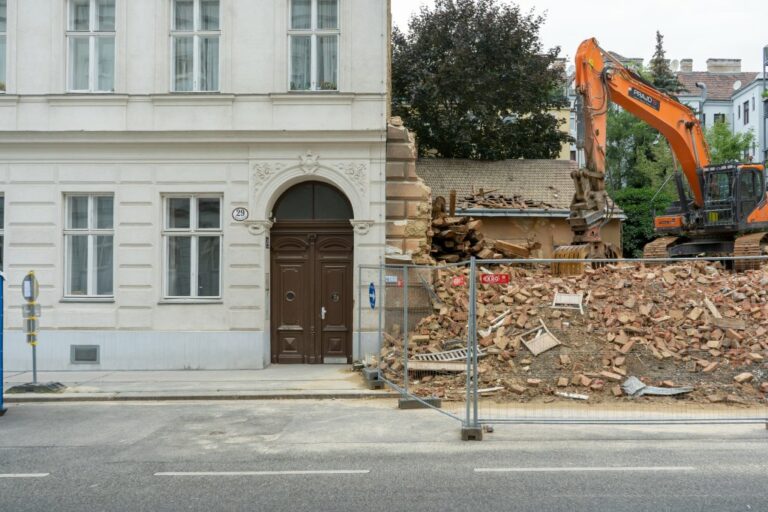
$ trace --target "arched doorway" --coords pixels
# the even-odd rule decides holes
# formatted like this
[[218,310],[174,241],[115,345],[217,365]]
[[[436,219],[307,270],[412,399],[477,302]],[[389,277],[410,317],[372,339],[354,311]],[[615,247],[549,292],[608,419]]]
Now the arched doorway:
[[350,221],[354,215],[350,203],[341,191],[324,182],[302,182],[290,188],[277,200],[271,214],[275,222],[271,230],[271,276],[270,280],[271,300],[271,362],[285,364],[352,363],[353,280],[353,232]]

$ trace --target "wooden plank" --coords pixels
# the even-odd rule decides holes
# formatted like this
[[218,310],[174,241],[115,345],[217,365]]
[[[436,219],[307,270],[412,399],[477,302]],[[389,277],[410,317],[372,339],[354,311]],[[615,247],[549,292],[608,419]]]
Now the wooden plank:
[[466,362],[460,361],[424,361],[408,360],[408,371],[434,371],[453,372],[458,373],[466,371]]
[[736,318],[714,318],[713,321],[714,325],[721,328],[726,329],[742,330],[746,329],[746,323],[744,320]]

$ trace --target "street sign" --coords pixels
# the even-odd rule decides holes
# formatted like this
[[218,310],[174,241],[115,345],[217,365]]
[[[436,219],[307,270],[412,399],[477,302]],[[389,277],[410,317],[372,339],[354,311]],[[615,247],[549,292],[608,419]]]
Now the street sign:
[[462,276],[454,276],[451,281],[451,284],[453,287],[464,286],[466,285],[466,281],[465,276],[461,275]]
[[510,280],[510,274],[494,274],[484,273],[480,275],[480,280],[482,284],[509,284]]
[[249,216],[249,212],[246,208],[242,207],[238,207],[233,210],[232,216],[235,221],[241,222],[247,220]]
[[22,292],[24,299],[30,302],[35,302],[39,294],[39,285],[37,280],[34,274],[31,270],[25,277],[22,283]]
[[376,303],[376,291],[374,283],[370,283],[369,288],[369,297],[370,305],[371,309],[375,309]]
[[37,318],[41,316],[41,308],[40,304],[34,303],[27,303],[22,305],[22,314],[24,319]]

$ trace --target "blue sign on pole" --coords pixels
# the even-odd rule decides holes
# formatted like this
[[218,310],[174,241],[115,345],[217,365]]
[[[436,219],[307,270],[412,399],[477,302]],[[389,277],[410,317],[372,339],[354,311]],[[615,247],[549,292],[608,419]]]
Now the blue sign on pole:
[[374,283],[370,283],[369,290],[369,297],[371,309],[375,309],[376,303],[376,291]]

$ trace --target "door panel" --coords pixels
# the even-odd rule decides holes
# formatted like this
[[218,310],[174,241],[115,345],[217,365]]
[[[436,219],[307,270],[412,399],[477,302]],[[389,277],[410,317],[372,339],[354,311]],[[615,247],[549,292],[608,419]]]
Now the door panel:
[[277,362],[304,362],[305,348],[307,344],[308,332],[306,322],[307,310],[311,303],[311,295],[304,284],[305,277],[307,273],[307,262],[303,263],[278,263],[277,271],[279,282],[277,301],[277,308],[275,312],[276,326],[278,338],[277,357]]
[[322,323],[322,349],[324,358],[347,358],[349,354],[347,348],[351,330],[348,306],[349,281],[350,267],[349,263],[321,263],[321,305],[326,311],[325,318]]

